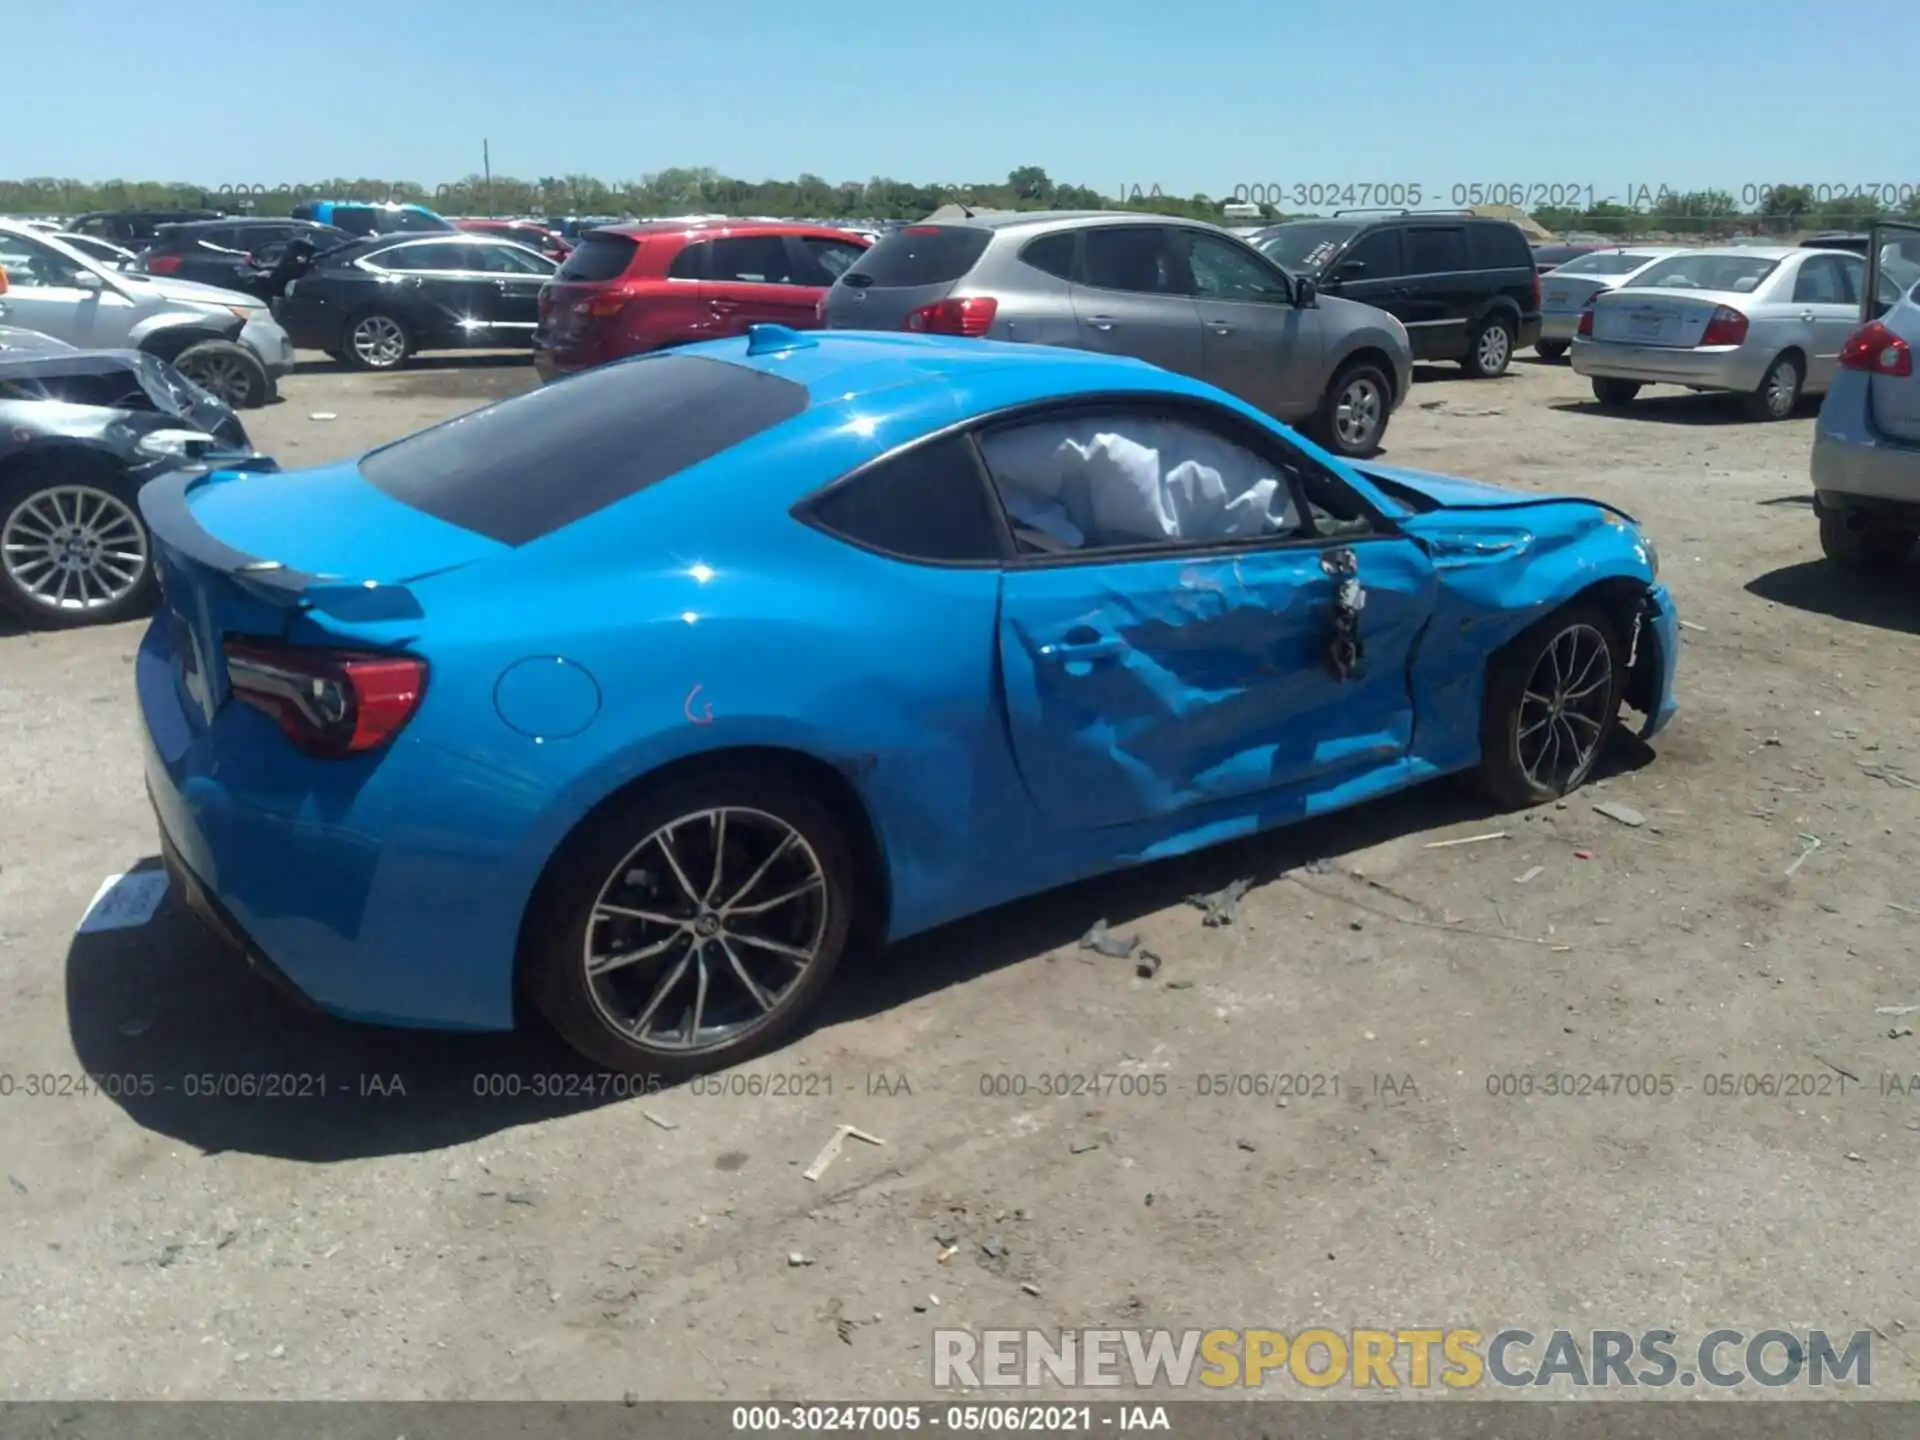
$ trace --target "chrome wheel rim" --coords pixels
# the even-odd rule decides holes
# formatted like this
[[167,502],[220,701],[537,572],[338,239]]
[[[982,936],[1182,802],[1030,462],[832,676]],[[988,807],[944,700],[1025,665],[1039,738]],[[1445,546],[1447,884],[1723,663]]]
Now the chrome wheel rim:
[[15,586],[37,605],[54,612],[81,612],[103,609],[126,599],[140,584],[150,563],[146,532],[129,506],[114,495],[89,485],[54,486],[31,494],[10,512],[0,530],[0,563]]
[[824,868],[812,846],[791,825],[769,813],[744,806],[691,812],[653,831],[617,864],[595,898],[581,956],[588,995],[599,1017],[628,1044],[643,1051],[698,1053],[731,1044],[762,1028],[781,1012],[823,950],[831,905]]
[[388,317],[375,315],[363,318],[354,327],[351,340],[356,355],[366,364],[375,368],[389,368],[399,363],[405,356],[405,336],[399,324]]
[[180,371],[191,381],[231,407],[240,409],[252,391],[251,376],[245,364],[237,357],[226,355],[210,355],[193,359]]
[[1780,418],[1790,414],[1797,400],[1798,384],[1797,372],[1790,361],[1782,360],[1771,369],[1766,381],[1764,398],[1769,414]]
[[1483,331],[1478,342],[1478,361],[1483,370],[1496,371],[1503,367],[1507,360],[1510,346],[1506,330],[1501,325],[1493,325]]
[[1571,789],[1591,767],[1606,729],[1607,709],[1612,699],[1614,674],[1612,656],[1606,637],[1593,625],[1582,623],[1567,627],[1556,635],[1541,654],[1523,692],[1517,734],[1518,756],[1525,775],[1535,784],[1559,794]]
[[1383,407],[1383,400],[1379,387],[1370,379],[1359,377],[1350,381],[1338,395],[1335,410],[1335,430],[1344,445],[1357,448],[1369,443],[1377,432]]

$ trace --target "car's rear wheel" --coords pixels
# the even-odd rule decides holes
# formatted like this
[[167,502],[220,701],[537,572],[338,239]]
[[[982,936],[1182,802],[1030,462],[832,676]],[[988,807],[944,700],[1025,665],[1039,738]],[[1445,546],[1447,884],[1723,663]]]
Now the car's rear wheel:
[[767,1048],[797,1024],[825,988],[847,945],[856,893],[854,860],[832,809],[781,771],[751,766],[688,776],[619,806],[593,825],[559,858],[526,940],[528,993],[563,1039],[583,1056],[610,1069],[673,1081],[733,1064]]
[[174,368],[191,381],[235,409],[254,408],[267,404],[273,393],[273,382],[260,358],[245,345],[223,340],[206,340],[187,347],[173,362]]
[[1749,418],[1762,421],[1776,421],[1790,418],[1798,404],[1804,380],[1801,363],[1790,353],[1775,358],[1757,390],[1744,398],[1743,407]]
[[1515,336],[1511,323],[1503,317],[1496,315],[1485,320],[1472,339],[1463,367],[1469,378],[1495,378],[1505,373],[1512,358]]
[[1391,413],[1391,384],[1378,366],[1361,360],[1342,368],[1331,381],[1312,428],[1316,437],[1328,450],[1345,457],[1365,458],[1377,452]]
[[1865,520],[1851,523],[1845,515],[1824,513],[1819,516],[1819,537],[1823,553],[1830,562],[1848,569],[1876,572],[1885,572],[1898,568],[1920,536],[1913,530],[1890,523]]
[[356,316],[346,325],[343,349],[346,362],[354,368],[371,371],[389,371],[404,365],[412,353],[413,343],[409,328],[398,318],[385,312],[373,311]]
[[1569,341],[1542,340],[1536,343],[1535,348],[1536,353],[1540,358],[1550,361],[1556,361],[1564,357],[1569,349]]
[[1586,782],[1616,731],[1624,677],[1624,659],[1614,624],[1599,607],[1576,603],[1550,615],[1501,650],[1490,664],[1483,712],[1481,778],[1483,787],[1501,804],[1519,809],[1561,797]]
[[0,606],[34,628],[64,628],[117,622],[137,615],[150,605],[155,588],[150,539],[135,504],[135,487],[112,462],[85,455],[53,453],[16,462],[0,473]]
[[1592,389],[1596,400],[1601,406],[1609,408],[1624,408],[1634,401],[1642,388],[1641,383],[1617,378],[1597,377],[1592,380]]

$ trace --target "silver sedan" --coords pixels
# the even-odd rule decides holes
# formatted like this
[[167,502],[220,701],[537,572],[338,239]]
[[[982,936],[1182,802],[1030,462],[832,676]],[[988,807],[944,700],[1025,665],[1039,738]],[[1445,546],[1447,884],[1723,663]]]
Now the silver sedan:
[[1630,284],[1594,296],[1581,317],[1571,351],[1574,371],[1592,378],[1595,397],[1604,406],[1627,406],[1648,383],[1739,395],[1752,419],[1777,420],[1791,416],[1803,395],[1824,393],[1833,381],[1840,350],[1857,327],[1866,268],[1863,257],[1843,251],[1769,246],[1705,248],[1670,256],[1635,274]]
[[1684,252],[1677,247],[1634,246],[1596,250],[1572,259],[1541,276],[1542,331],[1533,349],[1544,359],[1555,360],[1566,354],[1576,334],[1578,323],[1587,303],[1598,293],[1631,284],[1635,276],[1661,259]]

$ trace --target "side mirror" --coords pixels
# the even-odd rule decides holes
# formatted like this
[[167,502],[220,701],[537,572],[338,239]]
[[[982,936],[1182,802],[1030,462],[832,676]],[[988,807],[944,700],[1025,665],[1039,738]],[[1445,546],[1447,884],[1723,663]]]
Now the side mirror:
[[1318,288],[1314,278],[1303,276],[1295,279],[1294,302],[1297,308],[1312,308],[1316,303]]
[[79,270],[72,276],[71,287],[79,290],[100,292],[105,289],[105,282],[101,276],[90,270]]

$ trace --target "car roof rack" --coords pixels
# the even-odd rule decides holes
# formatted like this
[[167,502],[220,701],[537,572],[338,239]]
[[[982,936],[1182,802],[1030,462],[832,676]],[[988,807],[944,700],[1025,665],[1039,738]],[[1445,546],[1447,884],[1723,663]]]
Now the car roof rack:
[[1348,209],[1339,209],[1332,212],[1333,218],[1351,215],[1372,214],[1396,215],[1477,215],[1470,207],[1455,207],[1428,209],[1412,209],[1405,207],[1357,207]]

